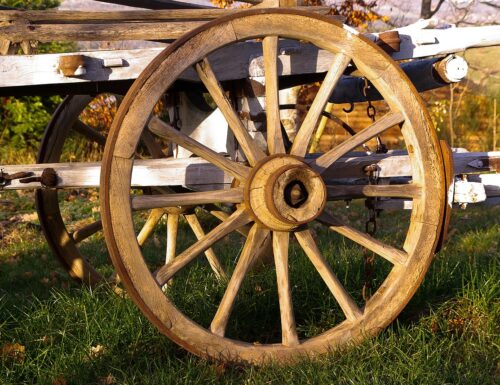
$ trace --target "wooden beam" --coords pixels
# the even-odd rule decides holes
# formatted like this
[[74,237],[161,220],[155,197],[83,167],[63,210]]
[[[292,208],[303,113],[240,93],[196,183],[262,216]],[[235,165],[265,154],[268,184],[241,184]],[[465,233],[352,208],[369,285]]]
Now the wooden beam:
[[[84,52],[77,53],[84,57],[86,73],[80,76],[63,76],[58,69],[61,58],[75,53],[14,56],[0,57],[0,95],[12,95],[19,87],[19,93],[30,94],[50,92],[56,85],[71,85],[77,83],[84,87],[99,90],[118,87],[126,88],[164,48],[157,47],[144,49]],[[287,79],[295,78],[296,85],[307,82],[306,75],[314,75],[320,80],[322,73],[328,71],[333,59],[331,54],[308,45],[286,40],[280,40],[277,73],[280,78],[280,88],[286,86]],[[237,80],[263,75],[262,44],[254,42],[245,42],[226,47],[209,56],[210,62],[219,81]],[[400,66],[414,82],[419,91],[440,87],[446,82],[435,80],[433,67],[437,59],[429,59],[408,63],[404,63]],[[330,99],[336,103],[356,102],[365,100],[362,90],[364,84],[363,79],[351,76],[342,76]],[[193,71],[188,71],[182,76],[180,81],[192,82],[191,87],[200,80]],[[370,100],[380,99],[380,95],[372,86],[368,96]],[[73,87],[73,91],[84,92],[78,87]],[[66,87],[70,94],[72,87]],[[126,87],[122,86],[124,82],[128,82]],[[226,64],[231,61],[231,67]],[[33,88],[37,86],[44,86],[41,88]],[[301,54],[292,53],[297,51]]]
[[[240,12],[242,11],[238,9],[201,8],[199,9],[187,9],[149,10],[89,11],[57,10],[52,9],[43,11],[15,10],[0,11],[0,22],[7,22],[11,24],[59,24],[68,24],[69,29],[72,24],[105,23],[112,21],[113,23],[134,22],[153,22],[186,20],[184,21],[204,20],[206,21],[215,19],[222,16]],[[313,7],[294,7],[297,9],[304,9],[316,13],[327,13],[330,9],[329,7],[319,6]]]
[[[185,159],[169,159],[135,160],[132,178],[132,186],[154,186],[189,185],[201,189],[205,186],[220,185],[229,185],[232,181],[232,177],[215,166],[200,158],[189,158]],[[377,165],[380,178],[391,177],[411,177],[411,169],[408,156],[403,154],[390,154],[366,156],[362,156],[358,153],[341,158],[331,167],[322,174],[326,181],[338,181],[343,184],[348,179],[367,178],[363,170],[367,165]],[[0,170],[8,174],[12,174],[23,171],[32,172],[34,176],[40,176],[44,168],[54,168],[58,176],[58,187],[63,188],[83,187],[99,187],[100,163],[75,163],[36,164],[30,165],[0,165]],[[455,174],[472,174],[496,172],[495,176],[500,172],[500,151],[495,152],[471,153],[454,153]],[[32,183],[24,184],[16,180],[3,188],[7,189],[31,189],[40,187],[40,183]],[[484,177],[491,186],[485,189],[491,194],[497,194],[499,190],[496,186],[497,177]]]
[[98,24],[93,23],[79,24],[23,24],[17,23],[12,25],[0,26],[0,39],[5,39],[17,42],[28,40],[36,40],[40,42],[63,41],[112,41],[135,40],[173,40],[181,37],[188,32],[204,24],[205,21],[171,21],[162,23],[156,22],[146,22],[138,23],[130,22]]
[[148,10],[131,10],[109,11],[82,11],[60,10],[28,11],[17,10],[15,11],[4,11],[0,12],[0,22],[8,22],[12,24],[18,23],[43,24],[60,24],[103,23],[111,21],[115,23],[132,22],[152,22],[182,20],[210,20],[238,11],[234,10],[219,9],[216,8],[212,9],[181,9],[159,10],[152,11]]
[[[412,25],[394,30],[398,32],[401,39],[400,50],[390,54],[394,60],[402,60],[410,58],[417,58],[454,53],[464,51],[469,48],[500,45],[500,26],[496,25],[476,27],[467,27],[440,29],[431,29],[436,25],[430,25],[434,20],[421,20]],[[377,41],[379,34],[366,34],[365,36],[374,41]]]

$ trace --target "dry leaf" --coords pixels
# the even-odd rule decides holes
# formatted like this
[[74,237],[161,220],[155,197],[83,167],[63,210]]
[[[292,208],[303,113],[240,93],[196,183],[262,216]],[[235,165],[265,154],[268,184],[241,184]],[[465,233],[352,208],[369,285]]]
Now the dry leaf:
[[101,345],[99,344],[90,348],[90,358],[93,359],[100,357],[104,352],[104,347]]
[[20,257],[16,255],[10,257],[5,260],[4,259],[4,263],[9,264],[7,265],[12,265],[16,264],[20,261]]
[[97,384],[100,385],[111,385],[116,383],[116,380],[112,374],[109,374],[108,376],[100,378]]
[[52,385],[67,385],[67,382],[65,378],[61,376],[59,377],[58,377],[52,381]]
[[25,346],[18,343],[10,344],[12,343],[7,343],[2,347],[1,352],[1,357],[4,358],[14,359],[15,361],[20,362],[24,361],[25,355]]
[[214,366],[217,377],[221,377],[222,376],[226,373],[227,367],[224,363],[220,363]]
[[156,248],[161,248],[161,242],[157,236],[155,234],[153,237],[153,242]]
[[32,212],[34,213],[21,214],[17,216],[18,220],[22,222],[32,222],[38,220],[38,216],[36,212]]

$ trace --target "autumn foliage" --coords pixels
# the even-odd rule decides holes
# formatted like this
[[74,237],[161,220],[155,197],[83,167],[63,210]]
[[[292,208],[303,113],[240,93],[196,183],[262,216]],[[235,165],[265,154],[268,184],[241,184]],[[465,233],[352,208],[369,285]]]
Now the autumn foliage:
[[[370,23],[381,20],[387,22],[388,18],[380,15],[373,10],[376,5],[377,1],[353,0],[343,0],[331,5],[331,9],[330,13],[333,15],[339,15],[345,17],[346,21],[346,24],[363,29],[367,27]],[[214,5],[220,8],[232,8],[235,2],[234,0],[210,0]],[[322,0],[304,0],[301,5],[310,6],[324,6]],[[249,5],[245,4],[242,6],[245,7]]]

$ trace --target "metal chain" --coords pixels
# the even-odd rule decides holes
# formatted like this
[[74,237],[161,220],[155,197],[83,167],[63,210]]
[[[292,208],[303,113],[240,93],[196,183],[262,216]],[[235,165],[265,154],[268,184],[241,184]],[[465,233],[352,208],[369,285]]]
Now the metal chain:
[[[376,110],[371,101],[368,97],[368,92],[371,87],[371,86],[367,78],[364,78],[364,84],[363,89],[362,91],[364,96],[368,102],[367,110],[366,111],[367,115],[371,120],[374,123],[376,119]],[[380,136],[376,136],[377,144],[376,152],[377,154],[386,153],[387,153],[388,150],[386,146],[381,140]]]
[[[364,282],[362,290],[362,298],[366,301],[370,298],[373,287],[374,270],[375,260],[375,253],[365,248],[363,252],[364,260]],[[365,223],[365,232],[372,237],[377,233],[377,217],[379,213],[376,209],[376,198],[367,198],[365,201],[365,206],[368,210],[369,215],[367,220]],[[375,185],[378,183],[378,169],[376,165],[371,165],[366,168],[368,175],[369,185]]]
[[[366,301],[370,298],[373,288],[375,257],[375,253],[365,248],[363,253],[364,259],[364,282],[362,290],[362,298]],[[375,236],[377,229],[377,220],[378,213],[376,209],[376,204],[377,198],[369,198],[365,200],[365,205],[369,213],[367,221],[365,223],[365,232],[370,236]],[[366,77],[364,80],[363,94],[368,101],[368,105],[366,111],[367,115],[371,120],[374,123],[376,119],[376,110],[368,96],[370,85]],[[372,165],[364,169],[367,173],[370,186],[378,184],[378,168],[376,165]],[[387,153],[387,147],[382,142],[379,136],[376,137],[377,143],[376,153]]]

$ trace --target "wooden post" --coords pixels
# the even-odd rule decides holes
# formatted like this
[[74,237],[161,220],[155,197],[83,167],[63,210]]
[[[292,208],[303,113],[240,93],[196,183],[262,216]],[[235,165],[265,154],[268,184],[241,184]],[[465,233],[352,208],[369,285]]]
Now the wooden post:
[[496,131],[497,113],[497,100],[495,97],[494,101],[493,114],[493,151],[496,151],[496,142],[497,144]]
[[450,95],[449,116],[449,122],[450,140],[450,144],[453,149],[454,146],[454,134],[453,117],[453,113],[454,93],[454,85],[450,83]]

